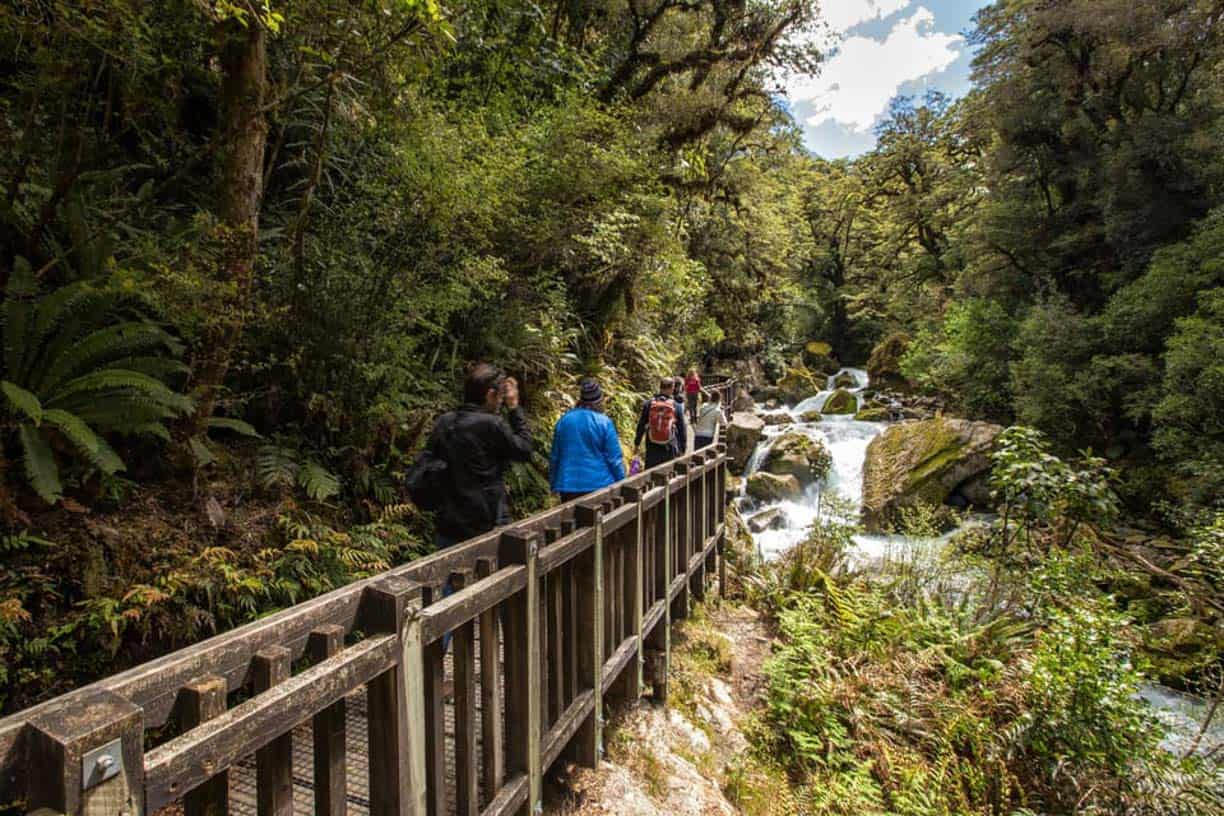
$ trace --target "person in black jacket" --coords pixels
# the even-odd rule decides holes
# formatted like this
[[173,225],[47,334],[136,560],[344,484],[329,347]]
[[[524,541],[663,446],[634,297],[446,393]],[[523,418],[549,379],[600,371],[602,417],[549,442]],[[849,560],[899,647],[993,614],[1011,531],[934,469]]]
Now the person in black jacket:
[[511,522],[504,477],[507,466],[514,461],[529,461],[532,450],[532,440],[519,400],[517,382],[489,364],[479,364],[472,369],[464,385],[463,406],[438,418],[428,444],[434,455],[447,461],[450,484],[436,516],[436,545],[439,550]]
[[683,405],[674,399],[675,382],[669,377],[660,381],[659,390],[655,397],[645,403],[640,414],[635,435],[634,448],[640,450],[650,422],[652,404],[657,400],[665,400],[672,403],[674,414],[674,422],[670,444],[656,444],[647,437],[645,467],[649,469],[672,459],[679,453],[683,453],[687,447],[687,433],[684,415]]

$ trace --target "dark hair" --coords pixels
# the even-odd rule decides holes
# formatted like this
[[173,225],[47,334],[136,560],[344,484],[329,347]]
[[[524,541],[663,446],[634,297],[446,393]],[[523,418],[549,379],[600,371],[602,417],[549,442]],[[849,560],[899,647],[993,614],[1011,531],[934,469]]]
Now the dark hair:
[[722,392],[718,390],[714,390],[709,393],[709,400],[715,403],[720,403],[722,399]]
[[486,363],[480,363],[473,366],[469,372],[464,385],[463,398],[465,403],[483,405],[489,389],[498,387],[504,376],[500,370],[493,366]]

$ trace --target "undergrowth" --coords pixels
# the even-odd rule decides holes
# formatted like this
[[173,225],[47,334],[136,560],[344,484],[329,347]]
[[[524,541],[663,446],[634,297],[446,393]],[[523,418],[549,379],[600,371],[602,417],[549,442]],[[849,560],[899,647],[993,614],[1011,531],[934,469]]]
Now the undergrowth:
[[[1091,585],[1084,557],[1056,549],[1026,572],[1006,576],[979,561],[969,563],[952,556],[885,558],[868,572],[846,557],[855,527],[837,512],[826,512],[814,523],[805,542],[742,579],[749,601],[775,616],[781,641],[767,667],[768,693],[760,724],[749,731],[757,753],[783,763],[793,782],[794,813],[813,816],[892,814],[899,816],[1000,816],[1004,814],[1218,814],[1224,811],[1224,775],[1206,759],[1177,757],[1160,748],[1163,731],[1137,694],[1142,675],[1133,658],[1125,620],[1109,599],[1082,589]],[[930,534],[929,519],[919,511],[907,518],[911,534]]]

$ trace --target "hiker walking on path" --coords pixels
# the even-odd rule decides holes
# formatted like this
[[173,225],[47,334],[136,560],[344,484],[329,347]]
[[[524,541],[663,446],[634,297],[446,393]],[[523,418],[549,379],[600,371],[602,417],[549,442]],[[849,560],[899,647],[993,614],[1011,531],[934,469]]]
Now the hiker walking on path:
[[512,461],[529,461],[532,450],[532,440],[519,399],[517,382],[491,365],[479,364],[472,369],[464,385],[463,403],[457,410],[445,414],[436,421],[427,449],[436,461],[445,462],[445,475],[439,481],[435,545],[441,549],[511,522],[504,478],[505,471]]
[[587,379],[580,384],[580,396],[578,404],[562,416],[555,426],[550,458],[550,477],[552,490],[560,495],[564,503],[586,494],[609,486],[625,478],[622,448],[615,425],[605,412],[604,396],[598,381]]
[[699,450],[714,443],[720,428],[725,428],[727,423],[721,404],[722,397],[720,391],[711,391],[708,396],[708,400],[702,407],[694,423],[694,449]]
[[671,460],[677,455],[684,452],[687,446],[687,435],[682,404],[674,399],[675,381],[669,377],[660,381],[658,393],[644,405],[638,421],[634,444],[635,451],[640,449],[644,438],[646,439],[646,468],[650,468]]
[[701,394],[703,390],[701,378],[696,368],[689,369],[687,377],[684,382],[684,391],[689,414],[690,421],[695,425],[698,418],[698,408]]

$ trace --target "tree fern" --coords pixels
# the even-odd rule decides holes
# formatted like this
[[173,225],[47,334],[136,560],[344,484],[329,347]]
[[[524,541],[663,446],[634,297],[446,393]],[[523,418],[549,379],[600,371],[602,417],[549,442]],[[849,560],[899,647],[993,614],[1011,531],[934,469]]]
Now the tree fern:
[[104,435],[108,433],[142,434],[170,440],[165,421],[185,415],[194,407],[191,400],[167,384],[186,370],[173,356],[180,352],[180,344],[160,328],[141,320],[131,306],[131,297],[84,282],[72,284],[40,298],[29,265],[19,258],[8,283],[3,311],[4,380],[0,382],[9,432],[16,435],[24,454],[24,473],[32,489],[49,504],[64,497],[60,466],[71,460],[108,475],[124,470],[124,463]]

